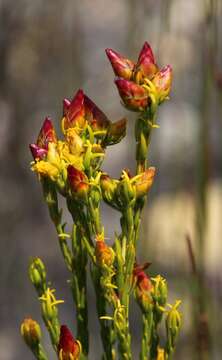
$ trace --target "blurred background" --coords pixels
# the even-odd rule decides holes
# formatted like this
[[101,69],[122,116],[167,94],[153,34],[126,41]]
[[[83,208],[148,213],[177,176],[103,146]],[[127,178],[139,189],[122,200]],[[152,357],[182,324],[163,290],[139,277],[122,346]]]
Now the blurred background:
[[[160,107],[158,124],[161,128],[154,131],[149,161],[157,168],[157,175],[144,213],[138,260],[151,262],[150,275],[160,273],[168,279],[170,290],[170,300],[181,298],[183,302],[184,326],[179,340],[175,359],[221,359],[222,346],[221,337],[222,327],[221,323],[222,277],[221,266],[222,244],[222,200],[222,42],[222,0],[80,0],[29,1],[25,0],[0,0],[0,191],[1,238],[0,243],[0,347],[2,360],[32,359],[32,355],[25,346],[19,334],[20,323],[24,317],[30,315],[41,322],[39,306],[34,290],[28,279],[27,270],[30,256],[40,256],[46,264],[52,285],[56,287],[58,298],[65,299],[66,305],[60,305],[61,323],[67,323],[75,333],[74,315],[67,280],[69,275],[61,258],[55,232],[42,199],[41,188],[29,165],[31,158],[27,144],[35,140],[45,116],[50,114],[58,130],[62,111],[62,98],[71,98],[80,86],[103,109],[110,119],[115,120],[125,116],[129,119],[127,137],[117,146],[109,149],[103,168],[112,175],[118,177],[123,166],[134,170],[134,116],[121,106],[116,88],[113,84],[113,72],[103,50],[108,47],[136,60],[144,41],[148,41],[153,48],[159,65],[171,64],[175,73],[171,100]],[[101,349],[98,324],[94,312],[94,291],[89,288],[90,303],[91,349],[90,359],[98,360]],[[104,223],[107,227],[107,234],[112,242],[114,229],[118,229],[119,215],[104,206]],[[139,344],[141,323],[138,309],[134,305],[132,317],[135,335],[133,339],[135,354]],[[44,342],[48,347],[48,338],[46,333]]]

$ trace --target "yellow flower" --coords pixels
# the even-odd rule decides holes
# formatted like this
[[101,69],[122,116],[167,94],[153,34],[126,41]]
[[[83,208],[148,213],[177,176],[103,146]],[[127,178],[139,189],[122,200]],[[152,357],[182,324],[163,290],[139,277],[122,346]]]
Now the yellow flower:
[[[153,167],[149,167],[147,170],[138,176],[135,177],[131,180],[135,183],[136,189],[136,194],[137,198],[140,197],[145,196],[148,192],[153,184],[155,172],[155,168]],[[135,178],[135,182],[134,180]]]
[[68,165],[72,165],[79,170],[82,170],[83,166],[83,158],[79,155],[75,155],[70,152],[68,144],[62,141],[58,141],[57,145],[57,149],[61,163],[61,164],[63,167],[67,167]]
[[59,174],[59,169],[54,165],[46,161],[40,160],[42,161],[38,161],[32,166],[32,170],[36,172],[40,175],[43,176],[48,177],[52,180],[55,181],[57,178]]

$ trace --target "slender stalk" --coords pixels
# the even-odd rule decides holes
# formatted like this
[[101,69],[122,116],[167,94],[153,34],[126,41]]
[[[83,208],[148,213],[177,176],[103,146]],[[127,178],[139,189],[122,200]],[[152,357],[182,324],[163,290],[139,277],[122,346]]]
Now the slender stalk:
[[[103,275],[101,269],[95,266],[91,270],[91,275],[95,291],[96,297],[96,304],[98,317],[100,325],[100,331],[103,348],[104,352],[102,358],[104,360],[113,360],[116,358],[115,343],[116,336],[114,327],[112,323],[108,324],[106,320],[100,318],[107,315],[107,299],[106,292],[103,287],[101,283],[101,279]],[[83,228],[87,229],[86,232],[88,238],[88,242],[92,243],[91,237],[98,237],[102,234],[102,230],[100,208],[99,204],[100,202],[95,205],[92,198],[90,196],[88,200],[87,213],[86,217],[81,219]]]
[[77,333],[77,337],[80,341],[82,346],[82,352],[85,358],[87,357],[89,350],[89,342],[88,319],[87,289],[87,264],[88,258],[84,240],[83,226],[82,225],[81,217],[84,213],[84,208],[79,204],[73,202],[69,197],[67,200],[67,206],[70,212],[73,219],[72,244],[73,268],[71,282],[71,286],[74,302],[76,306]]
[[58,237],[60,248],[66,265],[69,271],[72,271],[72,255],[67,242],[67,237],[69,237],[69,235],[65,234],[63,224],[62,226],[61,219],[61,211],[59,210],[58,203],[57,193],[54,184],[53,184],[49,181],[47,179],[43,179],[42,182],[43,194],[49,210],[50,217],[55,227]]
[[[147,153],[148,155],[149,146],[151,139],[152,130],[155,125],[156,116],[156,112],[152,112],[148,115],[143,114],[137,119],[135,127],[135,135],[137,143],[136,152],[136,156],[137,166],[136,173],[139,174],[146,170],[148,166]],[[139,235],[139,229],[141,221],[141,214],[145,204],[145,199],[138,199],[135,205],[134,215],[135,237],[134,242],[136,246]]]
[[145,360],[150,359],[151,343],[152,334],[153,318],[153,312],[151,311],[147,313],[145,313],[142,315],[143,327],[142,334],[143,332],[141,351],[140,356],[140,360]]
[[156,113],[150,111],[149,114],[141,114],[139,118],[137,119],[135,127],[135,135],[137,143],[136,148],[136,156],[137,166],[136,173],[139,174],[143,172],[147,167],[147,156],[148,148],[150,143],[152,131],[153,127],[155,124]]
[[102,275],[100,269],[96,268],[95,268],[91,270],[91,272],[92,278],[96,295],[96,305],[98,317],[100,325],[100,333],[104,351],[102,358],[104,360],[115,360],[116,358],[115,343],[116,337],[114,329],[111,323],[108,323],[111,321],[100,318],[107,314],[107,303],[106,298],[103,287],[101,285],[101,277]]
[[37,360],[48,360],[48,358],[44,350],[42,345],[41,344],[40,342],[37,347],[32,348],[30,347],[31,350]]

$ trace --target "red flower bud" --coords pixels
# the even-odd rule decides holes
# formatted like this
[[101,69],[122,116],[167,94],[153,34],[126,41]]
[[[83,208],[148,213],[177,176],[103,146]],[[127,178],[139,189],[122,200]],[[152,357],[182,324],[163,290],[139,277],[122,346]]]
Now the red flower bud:
[[132,61],[124,57],[120,54],[111,49],[107,49],[105,50],[108,57],[113,68],[115,75],[116,75],[123,78],[127,80],[130,80],[132,76],[135,65]]
[[144,271],[144,269],[148,267],[151,264],[147,263],[142,266],[140,266],[136,264],[133,271],[134,280],[136,284],[135,292],[137,300],[141,307],[146,311],[148,311],[152,302],[151,291],[153,286],[149,277]]
[[143,108],[146,108],[148,104],[148,95],[145,89],[141,86],[131,81],[126,80],[121,78],[117,78],[115,81],[116,84],[120,95],[126,107],[130,108],[132,110],[137,111],[141,111],[145,109]]
[[158,93],[159,99],[160,102],[164,101],[169,94],[171,88],[172,78],[172,67],[169,65],[167,65],[158,72],[155,76],[152,81],[153,83],[156,87]]
[[43,159],[47,154],[47,150],[39,147],[35,144],[30,144],[29,147],[34,159]]
[[57,137],[52,123],[50,118],[48,117],[47,116],[43,124],[37,139],[37,145],[39,148],[48,149],[48,143],[51,142],[57,142]]
[[90,98],[85,95],[84,96],[84,106],[85,110],[86,118],[89,123],[94,130],[106,129],[109,126],[110,122],[106,116],[95,104]]
[[81,171],[75,168],[74,166],[70,165],[67,167],[68,179],[72,192],[78,196],[78,197],[83,198],[87,195],[89,188],[88,180],[86,175]]
[[141,73],[142,77],[146,77],[150,79],[154,76],[158,69],[156,64],[155,63],[154,55],[150,46],[146,41],[143,46],[139,55],[138,61],[136,67],[136,73]]
[[80,88],[70,103],[69,100],[65,99],[63,101],[63,109],[64,117],[62,121],[62,125],[64,131],[65,130],[69,128],[77,126],[81,128],[84,127],[85,123],[85,119],[84,117],[85,113],[84,108],[84,94],[82,90]]
[[60,337],[58,347],[59,360],[68,360],[72,359],[73,360],[77,360],[80,358],[81,350],[81,345],[79,341],[75,340],[70,331],[66,325],[62,325],[60,329]]
[[145,273],[144,269],[148,267],[151,264],[147,263],[143,266],[137,265],[134,266],[133,274],[135,278],[136,282],[136,284],[140,289],[142,291],[146,291],[150,292],[152,288],[152,284],[150,279],[146,273]]
[[127,120],[124,118],[121,119],[113,123],[111,123],[106,136],[103,143],[105,145],[111,145],[115,144],[119,142],[125,137],[126,133],[126,128]]

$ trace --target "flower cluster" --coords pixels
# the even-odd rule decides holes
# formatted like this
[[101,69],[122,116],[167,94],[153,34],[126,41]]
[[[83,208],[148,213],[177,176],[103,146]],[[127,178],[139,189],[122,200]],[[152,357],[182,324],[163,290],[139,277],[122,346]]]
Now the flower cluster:
[[79,90],[71,101],[64,99],[63,104],[63,116],[61,122],[61,126],[64,136],[64,140],[58,140],[52,121],[49,117],[45,119],[35,144],[30,144],[30,149],[35,160],[31,168],[42,177],[46,177],[56,183],[58,189],[62,195],[65,195],[68,189],[68,182],[74,193],[84,193],[87,189],[87,179],[84,173],[89,174],[89,168],[96,170],[100,167],[105,151],[106,146],[116,144],[125,136],[126,128],[126,119],[121,119],[113,124],[100,109],[84,94],[82,90]]
[[145,42],[140,52],[138,59],[136,63],[126,58],[112,49],[106,49],[106,52],[113,68],[114,72],[117,77],[115,82],[124,105],[131,110],[136,111],[143,112],[151,105],[155,108],[166,99],[167,99],[170,91],[172,79],[172,69],[169,64],[161,69],[158,68],[151,48],[149,44]]
[[[31,168],[38,176],[41,182],[45,201],[56,230],[61,251],[70,276],[69,282],[76,311],[76,340],[66,325],[60,325],[58,306],[64,302],[55,298],[55,291],[47,281],[44,263],[38,258],[32,259],[29,269],[29,277],[36,290],[41,307],[42,317],[50,336],[51,342],[59,360],[72,360],[87,359],[89,351],[87,288],[87,271],[89,261],[91,277],[95,290],[97,310],[101,329],[101,336],[104,352],[102,358],[112,360],[117,359],[132,360],[131,337],[129,322],[129,306],[132,293],[140,308],[143,325],[140,358],[144,360],[149,358],[158,360],[172,358],[181,324],[181,315],[177,309],[180,301],[166,311],[167,295],[167,281],[159,275],[150,278],[145,271],[149,264],[139,265],[137,261],[137,246],[140,236],[141,215],[148,194],[154,181],[156,169],[146,163],[152,129],[156,127],[155,120],[158,106],[169,96],[173,71],[170,66],[159,69],[150,46],[146,42],[139,55],[137,64],[108,48],[106,52],[117,77],[115,81],[124,105],[130,110],[139,112],[135,127],[136,151],[136,170],[133,174],[127,169],[123,169],[119,179],[115,179],[101,169],[107,146],[119,143],[126,135],[126,118],[111,122],[105,114],[80,89],[71,100],[63,99],[63,111],[61,120],[62,140],[58,137],[51,119],[46,117],[35,143],[29,145],[34,159],[31,164]],[[48,360],[41,344],[41,334],[39,324],[27,318],[21,328],[22,336],[38,360]],[[105,231],[102,221],[100,207],[102,200],[120,213],[120,232],[115,234],[111,244],[106,242]],[[67,208],[73,222],[71,232],[67,231],[59,204],[59,195],[65,196]],[[164,313],[167,337],[165,347],[160,347],[158,329]]]
[[64,196],[70,196],[78,200],[86,201],[92,187],[92,183],[99,171],[100,175],[97,179],[97,185],[100,185],[104,200],[114,207],[121,209],[130,201],[145,196],[148,192],[153,182],[155,171],[154,167],[149,168],[139,175],[133,177],[128,171],[124,170],[119,180],[110,178],[106,173],[101,172],[100,167],[105,154],[105,150],[106,146],[116,144],[125,136],[126,130],[126,119],[121,119],[113,124],[100,109],[84,94],[82,90],[79,90],[71,102],[66,99],[63,102],[63,116],[61,122],[62,131],[64,135],[64,140],[59,140],[52,122],[49,116],[45,119],[35,144],[30,144],[30,149],[34,159],[32,166],[32,170],[39,174],[40,178],[47,178],[55,184],[59,192]]

